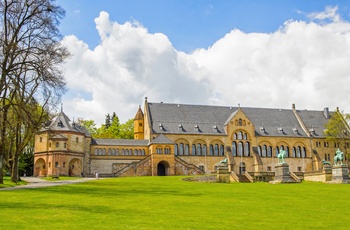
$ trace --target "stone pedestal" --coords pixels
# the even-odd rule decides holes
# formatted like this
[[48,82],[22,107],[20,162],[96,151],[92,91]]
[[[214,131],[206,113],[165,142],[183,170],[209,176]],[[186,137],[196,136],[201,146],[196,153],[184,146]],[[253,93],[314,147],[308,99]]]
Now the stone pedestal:
[[346,165],[334,165],[332,169],[332,183],[350,183],[350,179],[348,173],[348,169]]
[[289,165],[286,163],[280,163],[275,166],[275,176],[274,180],[269,183],[295,183],[297,182],[293,179],[291,177],[289,173]]
[[220,165],[217,168],[217,177],[216,182],[221,183],[230,183],[230,179],[229,175],[230,175],[228,168],[228,166]]
[[322,173],[324,176],[324,180],[321,182],[327,182],[332,180],[332,167],[329,165],[324,165],[324,167],[322,171]]

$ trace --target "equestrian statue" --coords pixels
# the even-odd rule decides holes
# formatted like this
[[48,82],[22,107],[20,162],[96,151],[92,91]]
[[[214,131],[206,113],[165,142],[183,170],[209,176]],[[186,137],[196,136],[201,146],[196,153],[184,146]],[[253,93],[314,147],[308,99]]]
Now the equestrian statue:
[[277,156],[279,161],[277,162],[279,163],[283,163],[281,164],[285,163],[286,151],[281,147]]
[[334,158],[334,165],[341,165],[344,163],[342,162],[344,158],[344,153],[340,151],[339,147],[336,152],[336,154]]

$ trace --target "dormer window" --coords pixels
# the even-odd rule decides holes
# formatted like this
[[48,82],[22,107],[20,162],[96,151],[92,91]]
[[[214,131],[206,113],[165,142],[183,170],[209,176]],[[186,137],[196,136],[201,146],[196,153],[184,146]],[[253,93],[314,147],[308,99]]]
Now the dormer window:
[[312,128],[309,130],[310,134],[314,134],[313,135],[315,134],[315,130]]
[[182,124],[179,124],[178,129],[179,131],[183,131],[183,127]]
[[298,129],[297,128],[293,128],[293,130],[294,134],[298,134]]
[[163,123],[159,123],[159,128],[160,130],[164,130],[164,128],[162,124]]
[[211,128],[213,128],[213,132],[219,132],[217,125],[215,125]]
[[278,127],[278,131],[279,133],[283,133],[283,128],[282,127]]
[[262,127],[260,127],[260,131],[261,133],[265,133],[265,129],[262,125]]
[[59,120],[59,122],[57,124],[58,127],[63,127],[63,124],[61,120]]
[[197,132],[199,131],[199,127],[197,123],[194,127],[194,131]]

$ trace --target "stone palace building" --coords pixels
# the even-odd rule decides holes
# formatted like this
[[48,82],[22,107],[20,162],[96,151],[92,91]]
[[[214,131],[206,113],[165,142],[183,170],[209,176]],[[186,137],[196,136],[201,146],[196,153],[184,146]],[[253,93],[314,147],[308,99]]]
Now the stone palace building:
[[278,162],[277,155],[281,147],[287,154],[286,161],[289,165],[291,171],[299,175],[305,172],[319,171],[323,168],[322,160],[332,161],[339,144],[328,142],[324,133],[325,125],[334,112],[330,112],[327,107],[322,111],[298,110],[293,103],[292,109],[256,108],[220,106],[177,104],[148,102],[146,97],[143,108],[139,107],[134,120],[134,139],[93,139],[86,129],[70,122],[69,118],[62,111],[44,128],[35,136],[35,143],[34,176],[60,175],[81,176],[92,176],[96,171],[101,176],[109,177],[128,176],[151,176],[209,174],[215,171],[218,164],[221,160],[228,158],[229,171],[237,175],[243,175],[248,174],[257,181],[270,181],[274,174],[275,166]]

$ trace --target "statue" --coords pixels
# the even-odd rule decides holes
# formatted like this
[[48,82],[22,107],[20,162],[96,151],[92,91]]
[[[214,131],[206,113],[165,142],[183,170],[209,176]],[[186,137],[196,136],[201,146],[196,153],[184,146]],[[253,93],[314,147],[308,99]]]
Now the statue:
[[228,160],[228,158],[225,158],[225,159],[220,161],[219,163],[220,164],[218,165],[223,164],[227,166]]
[[343,164],[342,162],[344,158],[344,153],[340,151],[339,147],[336,152],[336,154],[334,158],[334,165],[339,165],[337,164],[341,165]]
[[323,159],[322,162],[324,166],[329,165],[330,165],[330,162],[327,161]]
[[281,147],[277,156],[279,160],[278,164],[279,163],[285,163],[285,160],[284,160],[286,156],[286,151]]

